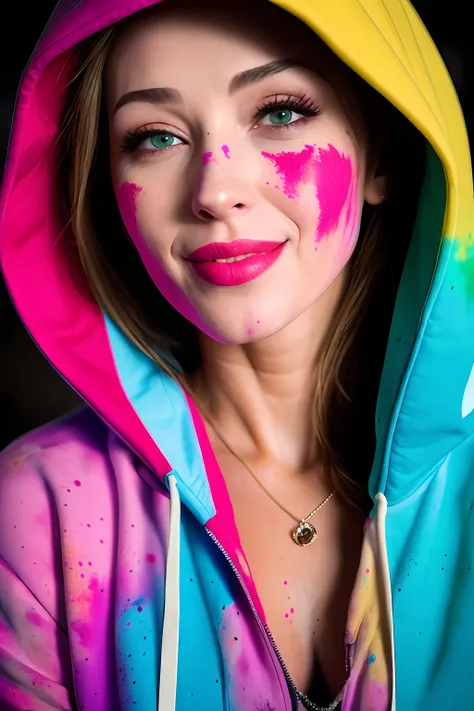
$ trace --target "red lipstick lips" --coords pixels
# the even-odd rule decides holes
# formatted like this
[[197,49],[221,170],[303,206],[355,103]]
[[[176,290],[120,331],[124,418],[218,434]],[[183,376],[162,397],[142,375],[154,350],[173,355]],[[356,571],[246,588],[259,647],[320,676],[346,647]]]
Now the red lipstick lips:
[[[254,279],[267,270],[278,259],[287,241],[283,242],[241,239],[227,243],[211,243],[197,249],[187,256],[187,259],[198,276],[205,281],[216,286],[233,286],[246,283]],[[215,260],[237,260],[235,261],[217,261]]]

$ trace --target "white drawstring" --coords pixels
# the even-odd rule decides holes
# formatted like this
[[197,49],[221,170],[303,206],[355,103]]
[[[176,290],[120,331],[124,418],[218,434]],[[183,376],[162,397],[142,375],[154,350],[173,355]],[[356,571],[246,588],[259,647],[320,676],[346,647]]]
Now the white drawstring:
[[158,711],[175,711],[176,703],[178,662],[180,603],[180,499],[175,476],[170,474],[168,478],[170,494],[170,514],[168,550],[166,568],[164,615],[158,700]]

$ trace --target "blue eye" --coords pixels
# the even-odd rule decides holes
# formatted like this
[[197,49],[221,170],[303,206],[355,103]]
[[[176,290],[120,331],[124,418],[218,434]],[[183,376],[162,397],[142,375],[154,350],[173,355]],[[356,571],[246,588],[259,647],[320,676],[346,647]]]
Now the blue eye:
[[123,137],[122,141],[121,150],[132,152],[140,148],[145,152],[150,152],[167,149],[183,143],[183,141],[173,134],[169,132],[153,130],[148,129],[134,133],[130,133]]
[[[264,117],[263,116],[262,125],[273,125],[277,126],[282,125],[286,125],[296,122],[294,121],[299,119],[293,116],[302,117],[302,114],[298,114],[297,112],[287,108],[278,108],[268,112]],[[269,124],[264,120],[268,118],[269,120]]]
[[321,113],[322,109],[314,103],[309,96],[274,95],[272,100],[259,107],[257,115],[262,126],[279,128],[292,126],[305,119],[315,117]]
[[183,142],[178,138],[170,133],[161,132],[159,133],[155,133],[142,141],[141,146],[144,150],[148,150],[147,144],[149,143],[153,149],[164,149],[169,148],[174,145],[177,145]]

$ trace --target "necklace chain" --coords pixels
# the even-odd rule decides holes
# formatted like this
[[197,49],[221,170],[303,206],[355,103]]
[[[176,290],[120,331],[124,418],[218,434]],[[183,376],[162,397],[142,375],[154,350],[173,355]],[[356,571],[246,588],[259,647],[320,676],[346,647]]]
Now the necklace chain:
[[298,518],[279,502],[259,479],[255,474],[250,467],[235,451],[228,443],[214,423],[207,417],[206,418],[222,442],[231,453],[246,469],[259,486],[274,503],[299,525],[304,524],[326,504],[332,498],[335,493],[334,489],[316,508],[315,508],[303,519]]

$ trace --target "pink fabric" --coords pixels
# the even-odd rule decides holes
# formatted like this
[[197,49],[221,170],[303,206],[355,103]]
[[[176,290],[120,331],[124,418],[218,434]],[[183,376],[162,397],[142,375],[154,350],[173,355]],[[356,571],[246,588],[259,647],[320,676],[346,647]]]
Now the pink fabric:
[[[157,3],[150,1],[84,0],[63,4],[48,26],[21,83],[0,207],[0,255],[7,283],[20,316],[31,335],[42,351],[64,378],[126,443],[162,478],[173,468],[157,447],[127,398],[117,374],[101,311],[87,284],[74,245],[74,238],[64,218],[59,215],[56,193],[57,167],[53,155],[69,82],[77,70],[79,58],[75,58],[69,50],[86,37],[134,12]],[[226,487],[198,412],[193,403],[189,401],[213,495],[222,508],[212,525],[242,576],[263,621],[265,617],[240,544]]]
[[41,350],[65,378],[84,398],[147,462],[155,473],[162,477],[172,468],[155,445],[131,406],[118,380],[100,309],[90,293],[77,258],[72,249],[73,237],[58,214],[54,183],[57,167],[53,157],[58,128],[62,115],[67,86],[78,64],[69,54],[59,56],[86,36],[135,10],[150,6],[152,2],[114,2],[110,0],[84,0],[80,5],[80,23],[74,10],[65,16],[60,24],[50,25],[25,75],[20,89],[0,207],[1,259],[6,281],[20,316]]
[[216,509],[216,513],[213,518],[208,521],[207,527],[215,536],[232,559],[251,597],[261,621],[265,624],[265,614],[241,544],[235,521],[233,509],[226,485],[205,429],[203,421],[196,407],[191,398],[187,396],[188,402],[204,460],[212,496]]

